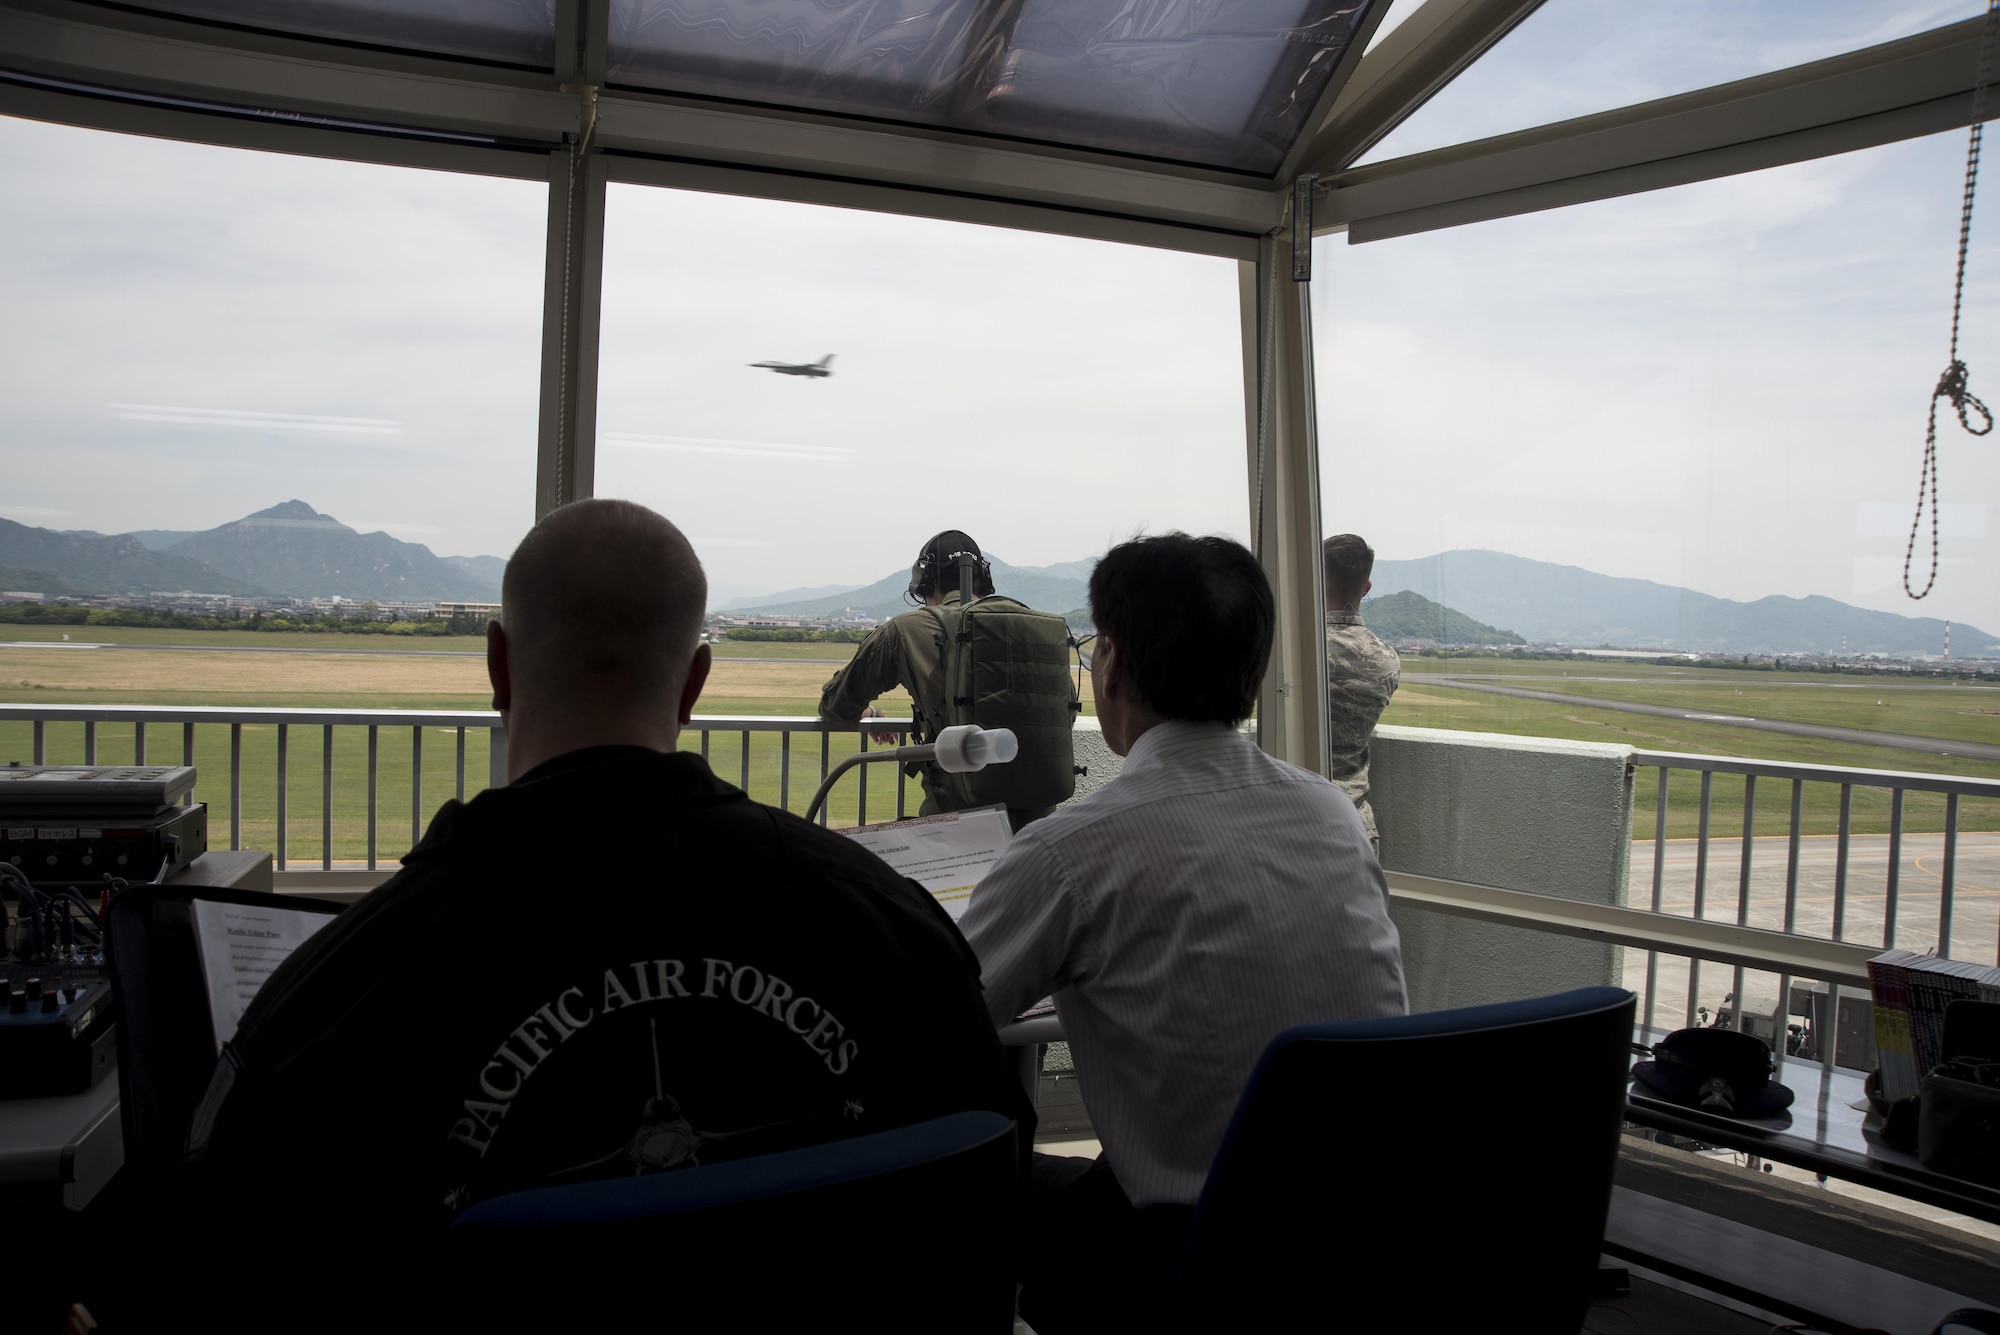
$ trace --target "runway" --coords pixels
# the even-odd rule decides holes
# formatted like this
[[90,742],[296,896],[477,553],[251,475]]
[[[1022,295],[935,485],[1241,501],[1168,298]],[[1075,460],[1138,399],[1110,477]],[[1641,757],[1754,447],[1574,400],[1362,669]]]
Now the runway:
[[1470,691],[1678,720],[1712,723],[1755,730],[1963,758],[2000,761],[2000,745],[1960,741],[1722,713],[1698,712],[1679,707],[1653,705],[1475,682],[1444,674],[1407,677],[1406,681],[1413,685],[1421,682],[1442,688]]
[[[369,649],[335,646],[261,646],[160,644],[57,641],[0,641],[0,649],[118,650],[148,652],[255,654],[293,654],[377,657],[458,657],[485,658],[484,650]],[[718,656],[717,663],[823,663],[839,665],[849,661],[844,659],[820,659]]]
[[[1988,966],[2000,956],[2000,832],[1962,832],[1958,839],[1949,958]],[[1942,869],[1942,834],[1905,834],[1899,864],[1896,945],[1922,953],[1937,945]],[[1882,943],[1887,909],[1888,835],[1858,835],[1851,838],[1842,937],[1848,941]],[[1838,842],[1832,835],[1801,838],[1793,931],[1803,935],[1832,937]],[[1750,926],[1784,931],[1789,840],[1783,835],[1752,840],[1747,919]],[[1731,922],[1738,920],[1743,842],[1740,837],[1711,837],[1705,878],[1704,919]],[[1699,848],[1695,839],[1666,842],[1661,905],[1664,912],[1692,917]],[[1659,1012],[1677,1024],[1688,1002],[1687,961],[1663,954],[1659,957]],[[1648,840],[1632,844],[1628,905],[1651,908],[1655,846]],[[1733,984],[1733,968],[1710,963],[1702,968],[1698,1002],[1714,1011]],[[1776,1007],[1777,976],[1750,973],[1744,985],[1752,1007],[1767,1012]],[[1643,996],[1646,953],[1630,947],[1625,952],[1625,985]]]

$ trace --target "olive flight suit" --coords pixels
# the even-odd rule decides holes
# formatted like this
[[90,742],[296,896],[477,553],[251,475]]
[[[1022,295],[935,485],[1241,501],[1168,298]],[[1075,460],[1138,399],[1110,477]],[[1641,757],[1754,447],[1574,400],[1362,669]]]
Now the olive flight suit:
[[[921,714],[942,698],[943,651],[938,639],[940,622],[924,607],[899,614],[875,629],[859,647],[852,660],[824,685],[818,711],[821,718],[841,724],[859,724],[864,709],[882,694],[900,685],[909,694]],[[928,763],[920,771],[926,795],[919,812],[927,815],[956,810],[961,804],[943,783],[942,773]],[[1054,809],[1009,809],[1010,820],[1015,828]],[[961,594],[954,588],[942,597],[944,607],[959,606]],[[926,717],[932,735],[942,725],[938,717]]]

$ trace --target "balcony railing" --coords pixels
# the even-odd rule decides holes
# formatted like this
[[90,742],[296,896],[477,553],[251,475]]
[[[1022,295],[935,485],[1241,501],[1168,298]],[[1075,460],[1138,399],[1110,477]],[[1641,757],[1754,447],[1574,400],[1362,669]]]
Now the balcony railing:
[[[1728,997],[1711,998],[1738,1027],[1749,1021],[1744,988],[1751,974],[1778,976],[1777,997],[1789,1001],[1794,976],[1828,983],[1837,1010],[1840,987],[1862,988],[1865,956],[1888,946],[1943,946],[1965,958],[1992,959],[2000,932],[2000,892],[1959,886],[1961,805],[1968,801],[2000,803],[2000,781],[1641,751],[1653,799],[1650,864],[1634,859],[1631,900],[1650,882],[1649,908],[1591,905],[1513,890],[1390,873],[1395,899],[1413,907],[1622,944],[1645,951],[1644,1026],[1700,1019],[1703,962],[1732,969]],[[187,762],[204,773],[195,797],[210,802],[230,848],[270,847],[281,872],[365,870],[363,885],[386,875],[398,855],[383,840],[401,843],[400,813],[407,810],[412,844],[445,792],[463,799],[506,776],[506,736],[494,712],[0,704],[0,759],[51,763]],[[865,726],[831,724],[811,717],[696,717],[682,740],[757,800],[796,812],[839,757],[871,747],[869,733],[908,734],[909,719],[870,719]],[[826,820],[841,825],[908,816],[921,792],[900,772],[864,766],[836,789]],[[1902,860],[1916,841],[1935,842],[1936,885],[1905,886]],[[1904,828],[1911,794],[1942,807],[1942,836]],[[1759,782],[1785,784],[1787,810],[1759,808]],[[1886,824],[1886,850],[1856,848],[1867,822]],[[1806,848],[1809,827],[1826,823],[1830,808],[1833,850]],[[1734,905],[1710,892],[1733,872]],[[1740,836],[1718,834],[1717,818],[1740,821]],[[1670,836],[1683,824],[1693,829],[1692,847]],[[1830,878],[1830,897],[1801,889]],[[1766,884],[1781,869],[1782,892]]]
[[[1762,927],[1793,936],[1859,945],[1874,951],[1895,947],[1937,951],[1952,958],[1984,961],[2000,957],[2000,896],[1990,887],[1976,887],[1965,914],[1960,895],[1961,814],[1967,800],[2000,803],[2000,780],[1773,761],[1641,751],[1634,758],[1654,787],[1650,898],[1651,912],[1705,920],[1719,906],[1740,927]],[[1912,794],[1942,808],[1942,833],[1915,834],[1905,829]],[[1661,982],[1658,952],[1648,952],[1644,992],[1644,1023],[1654,1024]],[[1700,960],[1689,961],[1682,1023],[1694,1024],[1700,1016]],[[1733,965],[1730,1022],[1739,1029],[1747,1023],[1745,965]],[[1691,799],[1695,833],[1692,850],[1675,847],[1669,833]],[[1718,775],[1740,778],[1723,800],[1723,815],[1736,817],[1734,833],[1716,831]],[[1904,857],[1921,843],[1914,866],[1936,877],[1935,883],[1913,888],[1904,884]],[[1861,831],[1856,796],[1870,808],[1864,823],[1886,827],[1886,847]],[[1734,909],[1715,895],[1717,871],[1725,878],[1734,870]],[[1760,813],[1759,782],[1781,784],[1779,801]],[[1790,1001],[1792,978],[1781,972],[1776,997]],[[1823,828],[1831,815],[1832,835],[1808,835],[1809,824]],[[1768,885],[1782,871],[1782,893]],[[1642,868],[1633,867],[1635,900]],[[1935,831],[1937,811],[1926,812]],[[1784,1014],[1775,1018],[1782,1038]],[[1768,875],[1763,864],[1779,858]]]
[[[445,711],[0,704],[0,763],[182,763],[201,771],[194,797],[211,805],[211,830],[227,829],[228,848],[269,847],[280,872],[358,864],[375,873],[399,855],[384,848],[384,838],[400,843],[397,812],[409,811],[409,843],[415,844],[444,792],[461,799],[506,780],[506,738],[497,712]],[[683,733],[682,746],[698,749],[719,773],[762,802],[800,812],[831,765],[854,749],[869,750],[871,733],[909,734],[911,719],[875,718],[858,728],[807,717],[696,717]],[[852,824],[910,815],[922,797],[913,780],[868,765],[837,787],[821,823]]]

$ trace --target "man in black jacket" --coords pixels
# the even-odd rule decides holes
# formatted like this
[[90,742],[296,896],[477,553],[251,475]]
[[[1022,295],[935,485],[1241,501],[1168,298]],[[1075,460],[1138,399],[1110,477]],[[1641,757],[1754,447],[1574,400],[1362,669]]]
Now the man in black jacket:
[[936,901],[849,840],[752,801],[676,745],[711,666],[698,634],[707,590],[697,557],[679,530],[649,509],[621,501],[583,501],[548,515],[523,541],[506,568],[502,621],[488,627],[488,670],[507,731],[509,785],[442,808],[398,874],[301,945],[260,991],[222,1057],[190,1140],[190,1158],[211,1199],[242,1201],[241,1235],[212,1240],[223,1250],[251,1241],[275,1206],[292,1249],[317,1236],[366,1241],[375,1258],[435,1237],[467,1205],[503,1192],[603,1177],[661,1172],[889,1128],[968,1108],[1001,1111],[1032,1137],[1033,1113],[985,1015],[976,961]]

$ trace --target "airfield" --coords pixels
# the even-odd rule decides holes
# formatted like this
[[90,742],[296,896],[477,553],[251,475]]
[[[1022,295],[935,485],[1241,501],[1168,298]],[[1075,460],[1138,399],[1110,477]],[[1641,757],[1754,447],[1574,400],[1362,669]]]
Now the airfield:
[[[1410,657],[1384,723],[1624,743],[1642,749],[2000,778],[2000,700],[2000,687],[1924,681],[1686,667]],[[330,707],[388,709],[483,709],[490,706],[481,638],[10,626],[0,638],[0,700],[27,703]],[[724,642],[698,711],[730,716],[811,715],[824,682],[854,651],[847,645]],[[355,728],[335,734],[335,860],[365,855],[365,737]],[[288,843],[295,860],[319,862],[321,751],[316,735],[292,738]],[[245,727],[245,844],[267,847],[274,832],[275,729]],[[386,861],[406,847],[411,774],[408,738],[383,733],[378,808],[384,815],[378,847]],[[421,805],[424,816],[455,789],[455,737],[448,733],[424,742]],[[205,774],[200,797],[226,806],[228,729],[198,727],[196,765]],[[757,733],[749,739],[750,792],[775,803],[780,785],[778,738]],[[1648,862],[1658,781],[1649,769],[1636,782],[1635,866]],[[801,809],[817,780],[819,747],[800,736],[791,759],[790,804]],[[1808,836],[1834,833],[1837,795],[1833,785],[1808,784],[1803,829]],[[1669,798],[1669,838],[1696,832],[1695,776],[1678,775]],[[1714,783],[1714,830],[1740,832],[1742,780],[1719,775]],[[712,736],[709,756],[721,776],[737,782],[744,772],[744,738],[733,731]],[[1855,790],[1855,828],[1862,833],[1887,833],[1888,799],[1878,790]],[[1758,794],[1757,832],[1775,836],[1787,831],[1788,798],[1768,782]],[[1913,832],[1942,830],[1943,799],[1911,794],[1905,828]],[[1961,829],[2000,831],[2000,803],[1968,799],[1961,804]],[[31,725],[0,722],[0,761],[32,757]],[[51,761],[82,760],[80,724],[49,728]],[[131,728],[106,724],[99,729],[100,759],[131,756]],[[483,734],[468,734],[468,792],[477,791],[487,774]],[[155,729],[152,755],[179,754],[178,730]],[[852,785],[845,782],[832,807],[836,822],[853,819]],[[870,817],[880,818],[888,776],[872,772]],[[899,690],[879,702],[886,713],[907,718],[910,703]],[[1095,713],[1088,673],[1080,674],[1084,713]],[[1797,731],[1770,731],[1741,721],[1797,725]],[[844,737],[830,742],[836,757],[855,745]]]

